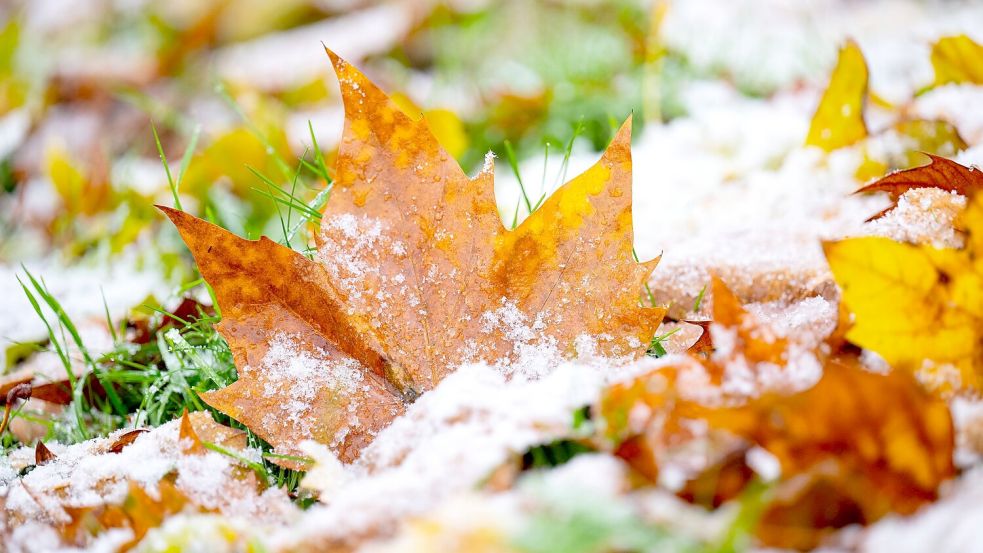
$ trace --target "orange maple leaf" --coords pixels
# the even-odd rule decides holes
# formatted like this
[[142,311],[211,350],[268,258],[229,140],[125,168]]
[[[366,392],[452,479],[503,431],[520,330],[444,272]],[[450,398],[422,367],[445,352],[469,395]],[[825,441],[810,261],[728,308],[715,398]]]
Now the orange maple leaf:
[[494,200],[492,171],[487,168],[472,180],[432,136],[425,119],[413,120],[358,70],[328,51],[341,84],[346,120],[330,200],[324,212],[314,261],[269,240],[247,241],[183,212],[161,207],[176,225],[216,295],[224,317],[219,329],[233,350],[240,378],[226,389],[202,394],[204,401],[248,426],[286,456],[299,454],[298,443],[309,438],[328,445],[348,462],[409,403],[466,361],[513,364],[527,346],[545,346],[566,357],[575,354],[581,335],[596,339],[596,353],[611,356],[642,356],[665,311],[640,305],[642,286],[658,261],[635,263],[632,254],[630,120],[624,124],[597,164],[559,189],[515,230],[504,229]]

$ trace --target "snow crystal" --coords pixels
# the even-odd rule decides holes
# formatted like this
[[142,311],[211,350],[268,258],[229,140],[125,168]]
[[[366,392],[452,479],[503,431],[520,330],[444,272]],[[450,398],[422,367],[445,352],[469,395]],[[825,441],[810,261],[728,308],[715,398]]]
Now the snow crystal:
[[966,204],[966,198],[956,193],[932,188],[916,188],[905,192],[899,199],[897,206],[882,217],[869,223],[865,229],[870,234],[888,237],[895,240],[917,244],[926,244],[939,248],[962,247],[962,237],[955,231],[953,223]]
[[[303,347],[304,338],[277,331],[273,336],[262,362],[262,369],[257,372],[263,380],[265,396],[274,396],[286,399],[277,403],[279,412],[271,411],[264,416],[267,425],[274,427],[286,421],[305,432],[309,436],[313,435],[312,420],[310,413],[311,405],[315,404],[319,393],[327,388],[344,397],[353,396],[364,384],[363,367],[353,358],[337,356],[333,359],[327,352],[317,348]],[[250,366],[246,371],[255,371]]]

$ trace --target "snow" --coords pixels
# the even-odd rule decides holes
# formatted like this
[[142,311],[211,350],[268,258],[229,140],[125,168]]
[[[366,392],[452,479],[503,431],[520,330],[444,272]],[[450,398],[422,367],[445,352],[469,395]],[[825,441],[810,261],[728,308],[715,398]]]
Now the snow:
[[334,469],[320,500],[325,504],[311,508],[296,527],[276,533],[271,540],[274,547],[287,547],[307,540],[342,541],[355,536],[391,532],[397,522],[406,516],[423,513],[447,498],[470,489],[513,454],[520,453],[530,446],[550,441],[569,432],[575,410],[594,401],[602,386],[617,375],[639,370],[639,366],[619,368],[600,361],[595,365],[567,362],[540,379],[506,378],[500,369],[481,364],[463,366],[410,406],[405,414],[380,433],[341,478]]
[[[325,351],[302,346],[305,342],[302,337],[289,335],[282,332],[275,332],[259,367],[245,367],[244,372],[256,371],[263,375],[264,393],[267,397],[287,398],[275,405],[280,411],[270,411],[264,415],[264,424],[271,428],[278,427],[285,420],[304,435],[313,436],[314,430],[310,424],[317,422],[310,417],[311,406],[316,404],[320,390],[331,389],[344,403],[348,403],[347,398],[354,398],[368,385],[364,383],[364,367],[355,359],[333,357]],[[337,445],[344,440],[348,428],[343,428],[331,445]],[[353,419],[352,425],[357,425],[357,419]]]
[[983,141],[983,113],[977,108],[983,101],[983,87],[967,84],[949,84],[934,89],[918,97],[914,102],[913,111],[916,116],[928,119],[941,119],[954,123],[961,137],[969,144],[978,144]]
[[[816,381],[822,370],[812,352],[833,329],[837,319],[837,292],[820,248],[821,241],[868,234],[947,248],[961,245],[951,223],[966,199],[940,190],[913,190],[900,197],[897,209],[869,224],[865,220],[888,205],[884,195],[853,195],[863,158],[890,159],[908,147],[896,133],[884,132],[859,145],[827,154],[802,144],[838,45],[849,35],[858,39],[870,66],[873,91],[891,101],[904,102],[933,79],[927,49],[939,35],[966,32],[979,38],[983,6],[967,2],[871,2],[767,0],[672,2],[660,37],[666,46],[685,55],[699,76],[681,89],[685,115],[666,124],[650,121],[633,145],[635,246],[642,260],[664,254],[649,286],[675,317],[706,317],[713,304],[709,296],[696,313],[691,308],[713,273],[723,278],[762,323],[761,334],[789,341],[784,365],[750,362],[737,351],[735,330],[712,325],[717,360],[726,366],[722,393],[745,398],[773,388],[800,389]],[[181,514],[150,532],[143,549],[176,546],[207,551],[238,550],[244,544],[220,537],[258,538],[275,550],[312,542],[341,543],[360,537],[381,538],[367,548],[380,551],[426,543],[427,521],[446,534],[488,531],[505,537],[519,528],[530,504],[552,496],[561,505],[625,495],[625,467],[610,455],[583,455],[558,469],[524,479],[510,492],[492,493],[480,487],[513,454],[570,433],[574,410],[595,401],[605,384],[682,360],[681,356],[630,364],[595,357],[593,347],[602,336],[580,336],[576,361],[564,361],[546,334],[547,319],[527,317],[515,303],[504,300],[496,309],[477,315],[486,334],[502,332],[514,344],[513,359],[496,366],[466,362],[382,431],[354,464],[344,465],[323,445],[305,441],[301,449],[316,461],[303,486],[318,491],[321,503],[302,515],[294,512],[281,491],[273,489],[257,499],[236,480],[237,464],[220,454],[183,455],[175,421],[142,436],[118,455],[105,452],[114,436],[69,446],[48,444],[58,458],[18,479],[16,470],[30,463],[34,452],[26,449],[0,460],[0,486],[6,494],[6,507],[19,521],[6,544],[11,549],[56,549],[59,538],[45,522],[65,519],[57,504],[92,505],[122,500],[129,480],[153,490],[164,475],[175,472],[177,486],[203,506],[221,510],[224,516]],[[238,83],[275,91],[323,77],[330,72],[319,44],[321,40],[354,62],[389,48],[414,25],[408,2],[393,2],[270,37],[230,44],[213,54],[218,75]],[[980,546],[973,518],[982,515],[983,473],[977,466],[983,447],[983,402],[952,400],[958,438],[957,462],[968,471],[946,488],[943,499],[909,518],[889,518],[861,533],[862,551],[967,551]],[[80,326],[94,354],[110,346],[103,326],[103,286],[112,318],[117,320],[151,293],[162,299],[170,289],[159,271],[126,254],[107,265],[72,265],[52,257],[27,261]],[[389,238],[381,220],[342,214],[323,223],[335,235],[317,253],[361,313],[374,313],[376,327],[395,301],[426,313],[424,303],[403,274],[380,274],[372,255],[406,257],[407,245]],[[303,425],[304,406],[317,396],[316,383],[355,394],[364,374],[355,361],[329,359],[327,352],[298,348],[299,337],[274,332],[260,368],[266,375],[264,394],[292,397],[269,415]],[[983,163],[983,86],[947,85],[918,96],[904,110],[912,116],[950,120],[971,147],[955,158],[962,163]],[[22,270],[0,265],[0,361],[8,343],[43,338],[46,332],[14,278]],[[563,175],[560,154],[522,164],[520,170],[533,195],[549,192],[599,158],[578,142]],[[662,491],[635,494],[650,519],[669,519],[678,528],[712,526],[721,518],[688,509]],[[307,119],[314,119],[322,147],[333,144],[343,122],[337,104],[291,115],[288,132],[296,149],[307,141]],[[139,157],[115,165],[113,178],[148,196],[164,188],[159,166]],[[42,137],[64,129],[85,143],[101,128],[91,115],[67,111],[42,123]],[[57,204],[50,182],[36,178],[18,204],[30,218],[49,221]],[[480,170],[497,172],[496,193],[504,218],[509,224],[520,194],[508,167],[495,169],[491,153]],[[29,123],[24,112],[12,112],[0,120],[0,156],[23,138]],[[747,460],[763,479],[780,476],[775,456],[754,447]],[[685,395],[705,388],[707,374],[701,367],[683,367],[677,384]],[[399,292],[392,297],[366,296],[366,280],[389,278]],[[82,16],[59,12],[47,1],[38,13],[63,26]],[[893,114],[873,107],[867,113],[872,132],[891,125]],[[31,363],[54,379],[60,367],[51,355],[38,355]],[[90,546],[111,550],[129,535],[111,531]],[[683,462],[664,471],[663,484],[680,484],[688,468]],[[24,155],[37,162],[45,140],[37,140]],[[884,368],[874,353],[863,353],[866,365]],[[482,344],[476,340],[468,349],[476,360]],[[442,278],[431,265],[426,279]],[[705,463],[705,451],[692,456]]]
[[[258,524],[281,523],[289,518],[293,507],[282,490],[272,489],[261,497],[250,491],[249,486],[237,476],[237,462],[230,457],[211,451],[200,454],[185,454],[179,439],[180,420],[174,420],[138,437],[118,454],[108,449],[125,430],[118,431],[105,438],[99,438],[67,446],[55,443],[45,444],[56,456],[55,460],[36,467],[21,478],[11,478],[8,472],[0,485],[6,499],[4,507],[8,520],[63,523],[69,519],[62,507],[92,507],[108,504],[120,504],[127,494],[131,481],[156,496],[159,482],[168,474],[174,473],[176,486],[196,504],[206,509],[220,510],[225,516],[244,518]],[[34,448],[24,448],[13,453],[9,459],[14,468],[33,465]],[[247,458],[258,458],[258,451],[246,450],[240,453]],[[199,414],[193,420],[201,422],[210,416]]]
[[963,242],[962,238],[953,225],[958,215],[966,205],[966,198],[957,194],[935,189],[910,189],[900,197],[896,208],[866,226],[865,231],[874,235],[888,237],[898,241],[929,245],[939,248],[947,248],[961,247]]

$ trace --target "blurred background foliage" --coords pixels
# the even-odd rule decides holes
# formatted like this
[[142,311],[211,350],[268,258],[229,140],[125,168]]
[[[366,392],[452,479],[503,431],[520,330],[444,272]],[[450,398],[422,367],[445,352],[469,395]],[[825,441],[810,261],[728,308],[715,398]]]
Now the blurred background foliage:
[[[410,113],[423,113],[442,142],[468,172],[475,172],[489,150],[512,161],[567,151],[578,141],[600,150],[623,119],[634,112],[637,129],[649,121],[679,114],[668,91],[684,59],[666,52],[657,34],[662,5],[636,0],[397,1],[377,4],[355,0],[293,0],[272,3],[255,0],[182,0],[167,3],[127,0],[24,1],[0,6],[0,181],[4,216],[0,259],[14,260],[54,250],[74,258],[95,251],[118,253],[159,221],[151,204],[176,200],[169,186],[177,181],[184,207],[246,236],[273,235],[280,224],[275,213],[288,202],[310,202],[330,181],[303,169],[300,159],[312,160],[314,139],[329,162],[343,122],[336,85],[321,43],[361,66]],[[151,123],[155,124],[172,178],[161,165]],[[269,188],[271,184],[293,192],[291,197]]]

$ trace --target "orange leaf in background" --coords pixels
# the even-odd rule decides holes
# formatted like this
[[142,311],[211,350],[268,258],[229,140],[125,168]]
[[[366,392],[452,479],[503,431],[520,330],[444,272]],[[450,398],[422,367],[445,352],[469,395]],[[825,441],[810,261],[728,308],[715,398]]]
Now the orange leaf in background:
[[787,360],[788,341],[775,335],[741,305],[740,300],[726,285],[722,280],[714,276],[711,283],[713,324],[709,328],[711,345],[715,344],[713,332],[715,331],[719,334],[728,333],[728,344],[729,352],[718,352],[717,363],[726,362],[721,358],[735,355],[742,355],[748,363],[770,363],[782,366]]
[[[735,394],[722,386],[728,363],[736,361],[753,370],[758,362],[780,367],[786,362],[789,343],[786,339],[776,336],[759,320],[742,306],[738,298],[721,279],[713,275],[710,290],[713,320],[698,322],[704,333],[689,351],[689,357],[677,363],[659,368],[629,381],[612,385],[602,397],[599,407],[601,417],[605,420],[608,437],[616,440],[637,431],[649,421],[636,412],[633,425],[630,420],[634,416],[628,411],[644,403],[649,415],[655,415],[677,400],[687,401],[697,397],[703,400],[722,401],[744,400],[748,396]],[[701,384],[697,387],[695,379],[681,390],[677,385],[680,379],[699,372]],[[763,390],[749,390],[753,394],[763,393]]]
[[[826,362],[823,376],[814,387],[799,393],[769,393],[735,407],[715,407],[684,397],[689,391],[680,389],[683,366],[664,368],[607,389],[598,408],[609,438],[615,438],[615,453],[648,480],[657,481],[664,463],[673,463],[675,450],[684,454],[696,444],[709,463],[701,472],[693,473],[679,493],[682,498],[714,508],[738,496],[754,476],[744,456],[752,446],[759,446],[778,458],[782,474],[756,532],[766,546],[810,550],[833,530],[852,524],[869,524],[892,512],[908,514],[936,498],[939,485],[956,474],[953,463],[954,431],[946,402],[931,396],[906,370],[877,375],[861,368],[856,358],[833,358]],[[727,437],[744,439],[737,443]]]
[[769,546],[803,549],[814,548],[828,531],[854,523],[869,524],[892,512],[909,514],[936,497],[939,484],[956,475],[953,463],[954,431],[946,402],[931,397],[906,370],[877,375],[860,367],[856,358],[840,358],[827,361],[822,379],[810,390],[791,395],[766,395],[742,407],[706,410],[702,417],[712,428],[728,430],[771,452],[781,463],[783,481],[772,504],[761,521],[758,536]]
[[[725,402],[744,401],[769,389],[759,380],[758,365],[766,366],[772,376],[775,369],[782,370],[788,358],[789,342],[772,334],[771,330],[743,307],[734,293],[715,275],[711,281],[712,321],[702,322],[703,334],[689,352],[689,356],[671,365],[661,367],[628,381],[614,384],[603,393],[597,408],[607,438],[616,444],[615,453],[641,474],[653,481],[658,481],[659,466],[664,457],[671,456],[676,445],[692,441],[696,436],[692,430],[692,411],[702,409],[703,402],[715,405]],[[728,368],[732,363],[741,370],[740,385],[734,387],[727,379]],[[718,453],[730,456],[735,452],[725,445]],[[767,385],[782,385],[781,379],[766,380]]]
[[[953,463],[954,433],[947,403],[928,393],[908,370],[879,375],[862,368],[857,357],[842,349],[842,338],[836,331],[825,346],[810,352],[810,360],[790,358],[793,342],[769,335],[768,329],[746,310],[719,279],[712,280],[713,320],[710,327],[714,340],[708,356],[693,354],[625,382],[615,383],[603,393],[596,410],[606,440],[613,443],[613,453],[646,478],[656,483],[667,466],[687,477],[679,497],[713,508],[738,496],[755,476],[746,455],[755,445],[773,454],[781,466],[781,476],[756,532],[767,546],[803,549],[815,547],[829,533],[848,524],[868,524],[892,512],[908,514],[936,497],[939,484],[956,474]],[[794,372],[812,361],[821,364],[821,378],[809,388],[775,384],[773,368]],[[737,370],[740,382],[735,388],[728,385],[731,370]],[[703,461],[696,463],[693,456],[696,450]]]
[[832,73],[829,84],[821,99],[812,120],[806,140],[806,145],[819,147],[828,152],[853,144],[867,137],[867,130],[863,116],[868,87],[868,69],[862,53],[856,42],[850,40],[840,49],[837,64]]
[[930,159],[930,164],[892,173],[859,189],[856,193],[887,192],[891,197],[893,204],[869,220],[880,218],[897,206],[897,199],[909,190],[916,188],[934,188],[956,193],[965,196],[977,191],[983,190],[983,171],[973,167],[967,167],[944,157],[926,154]]
[[575,342],[582,336],[595,337],[597,354],[642,357],[665,310],[640,306],[642,286],[658,260],[637,264],[632,257],[630,122],[624,125],[598,163],[559,189],[516,229],[507,232],[498,215],[490,169],[471,180],[434,138],[425,119],[413,121],[362,73],[329,52],[341,85],[346,117],[330,201],[325,209],[314,262],[267,239],[248,241],[185,213],[162,207],[177,227],[217,297],[224,317],[219,329],[233,350],[240,379],[225,389],[201,395],[205,401],[251,428],[284,455],[299,455],[298,443],[309,438],[328,445],[347,462],[412,401],[466,361],[511,364],[524,346],[547,346],[568,357],[576,354]]
[[183,510],[190,502],[187,496],[180,491],[173,483],[165,479],[158,483],[158,499],[154,498],[139,486],[131,482],[129,493],[122,505],[122,512],[127,518],[129,522],[128,526],[134,531],[134,539],[131,545],[136,545],[149,530],[160,526],[166,518]]

